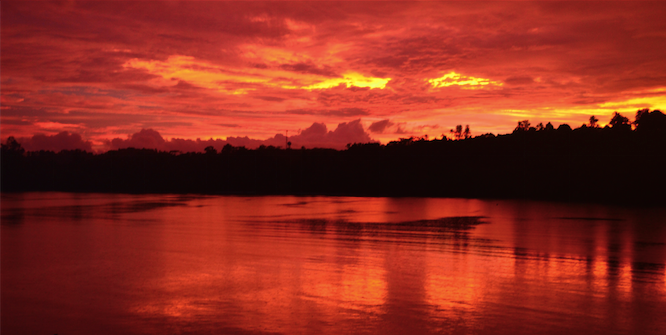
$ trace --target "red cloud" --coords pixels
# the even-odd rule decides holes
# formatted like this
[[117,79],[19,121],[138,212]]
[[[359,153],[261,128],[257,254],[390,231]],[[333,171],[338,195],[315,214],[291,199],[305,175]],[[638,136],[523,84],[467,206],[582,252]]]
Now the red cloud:
[[134,148],[156,149],[161,150],[167,150],[167,141],[156,131],[152,129],[143,129],[137,133],[132,134],[127,140],[123,140],[119,138],[114,138],[111,142],[111,150],[133,147]]
[[[227,144],[238,147],[256,148],[262,145],[266,146],[287,147],[287,138],[281,134],[277,134],[271,138],[260,140],[247,137],[229,137],[225,140],[217,139],[202,140],[198,139],[194,140],[177,138],[165,140],[159,132],[152,129],[144,129],[127,137],[127,139],[115,138],[110,141],[109,149],[114,150],[133,147],[138,148],[154,149],[164,151],[200,152],[210,145],[219,150]],[[298,134],[288,138],[294,148],[304,147],[309,148],[327,148],[344,149],[349,143],[367,143],[373,141],[358,119],[353,121],[340,123],[334,131],[329,131],[324,123],[315,123]]]
[[92,152],[92,142],[83,140],[81,135],[77,133],[71,133],[64,131],[54,135],[37,134],[29,138],[19,138],[18,141],[26,151],[37,151],[44,150],[58,152],[62,150],[74,150],[78,149]]
[[395,124],[388,119],[384,120],[378,121],[371,124],[368,128],[371,132],[376,133],[382,133],[389,127],[390,127],[394,125]]
[[369,135],[364,129],[359,119],[345,123],[341,123],[332,131],[328,131],[326,125],[322,123],[315,123],[308,128],[304,130],[299,134],[290,138],[294,147],[298,147],[302,146],[309,147],[316,147],[341,149],[350,143],[364,143],[373,142]]

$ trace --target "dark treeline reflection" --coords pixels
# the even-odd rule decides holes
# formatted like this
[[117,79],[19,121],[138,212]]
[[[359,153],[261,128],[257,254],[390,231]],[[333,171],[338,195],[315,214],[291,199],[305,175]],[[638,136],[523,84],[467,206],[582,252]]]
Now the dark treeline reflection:
[[633,123],[617,112],[607,127],[599,128],[595,116],[587,124],[575,129],[565,124],[556,129],[550,124],[532,127],[527,120],[519,122],[513,133],[505,135],[486,134],[472,138],[457,136],[458,140],[417,138],[402,139],[383,145],[377,143],[350,144],[347,150],[317,149],[285,149],[268,146],[253,150],[227,145],[219,152],[210,146],[204,153],[161,152],[145,149],[124,149],[97,155],[81,151],[41,152],[25,152],[12,137],[2,147],[2,191],[66,191],[89,192],[252,194],[309,194],[383,196],[417,196],[544,199],[572,201],[633,202],[658,202],[666,199],[666,178],[662,169],[666,164],[666,116],[659,111],[639,110]]
[[[342,240],[364,240],[385,241],[398,240],[402,243],[423,243],[422,239],[450,240],[466,244],[470,241],[470,232],[478,225],[486,223],[485,217],[471,216],[461,217],[444,217],[440,219],[397,222],[358,222],[341,219],[309,219],[287,220],[280,222],[271,222],[271,227],[279,226],[283,230],[295,229],[309,231],[317,235],[324,235],[335,232],[335,238]],[[480,240],[475,242],[485,243],[488,241]]]

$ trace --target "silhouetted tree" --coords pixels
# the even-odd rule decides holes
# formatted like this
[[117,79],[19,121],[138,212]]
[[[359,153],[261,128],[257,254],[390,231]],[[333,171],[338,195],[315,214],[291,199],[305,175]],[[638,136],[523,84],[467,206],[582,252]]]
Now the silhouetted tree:
[[468,124],[467,126],[466,124],[465,129],[463,133],[463,137],[466,139],[467,139],[471,137],[471,132]]
[[614,129],[621,130],[631,130],[631,123],[628,118],[623,116],[616,111],[613,115],[608,125]]
[[217,150],[212,146],[209,146],[204,149],[204,150],[206,154],[213,154],[211,155],[217,154]]
[[666,133],[666,116],[659,110],[655,110],[651,112],[647,109],[643,109],[637,111],[635,123],[637,132],[657,134],[658,133]]
[[644,108],[646,109],[641,109],[637,111],[634,123],[637,127],[639,123],[643,116],[649,114],[650,112],[649,108]]
[[519,121],[516,128],[514,129],[514,133],[517,132],[528,131],[530,127],[530,123],[529,120],[521,120],[523,121]]
[[462,136],[463,130],[462,125],[457,125],[455,131],[455,136],[456,140],[458,140],[462,139],[463,134]]
[[546,132],[547,131],[551,131],[554,130],[554,126],[549,122],[548,122],[545,127]]
[[540,122],[536,127],[535,129],[538,131],[540,131],[544,130],[545,127],[544,126],[542,122]]
[[572,131],[572,127],[567,124],[560,124],[562,125],[558,126],[557,131],[566,132]]
[[589,127],[592,128],[596,128],[599,126],[597,125],[598,121],[600,120],[593,115],[589,117]]
[[230,153],[235,151],[235,149],[231,144],[227,143],[222,149],[221,152],[224,153]]
[[25,151],[20,144],[16,140],[13,136],[9,136],[5,144],[1,144],[1,148],[3,152],[22,155]]
[[459,140],[463,138],[463,130],[462,125],[457,125],[454,131],[452,128],[450,131],[452,134],[454,138],[454,139]]

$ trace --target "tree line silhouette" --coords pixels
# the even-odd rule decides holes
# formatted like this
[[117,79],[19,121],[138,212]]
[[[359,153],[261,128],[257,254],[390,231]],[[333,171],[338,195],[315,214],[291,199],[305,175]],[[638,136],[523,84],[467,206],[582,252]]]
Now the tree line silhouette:
[[666,199],[666,115],[657,110],[642,109],[638,111],[634,122],[616,112],[607,126],[600,128],[596,117],[590,117],[589,122],[575,129],[563,123],[556,130],[550,123],[532,126],[528,120],[520,121],[512,133],[504,135],[485,134],[474,137],[469,136],[469,128],[456,127],[452,138],[405,138],[382,145],[378,143],[350,143],[346,150],[322,149],[286,149],[270,146],[262,146],[254,150],[227,145],[219,152],[213,147],[207,147],[204,153],[163,152],[147,149],[124,149],[95,154],[79,150],[25,152],[12,136],[2,146],[2,191],[60,191],[83,192],[238,194],[247,195],[280,194],[314,195],[464,197],[471,198],[520,198],[549,200],[663,204]]

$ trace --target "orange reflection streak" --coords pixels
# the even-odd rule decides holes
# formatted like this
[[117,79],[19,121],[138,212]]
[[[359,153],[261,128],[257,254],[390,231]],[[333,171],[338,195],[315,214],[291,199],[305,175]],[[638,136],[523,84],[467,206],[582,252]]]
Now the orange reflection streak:
[[509,271],[512,266],[510,258],[503,258],[490,262],[485,258],[470,257],[466,254],[453,254],[451,255],[437,255],[433,257],[428,257],[426,280],[425,281],[426,302],[431,308],[431,313],[439,318],[453,315],[458,312],[470,312],[478,309],[487,293],[488,276],[491,269],[501,268],[502,272]]
[[186,289],[197,290],[198,287],[210,285],[214,278],[209,275],[203,274],[198,274],[193,277],[187,275],[176,278],[170,278],[169,282],[162,282],[160,289],[173,294],[165,296],[164,300],[149,301],[129,309],[134,313],[144,316],[151,317],[156,315],[182,319],[194,319],[199,315],[205,315],[214,312],[213,307],[213,299],[204,299],[198,298],[184,294],[181,290]]
[[480,289],[480,283],[473,278],[457,276],[458,275],[440,275],[432,274],[428,279],[426,283],[426,290],[428,294],[428,304],[439,310],[449,311],[458,310],[474,310],[481,294]]
[[632,268],[630,262],[623,262],[619,269],[619,273],[617,287],[618,294],[619,294],[621,299],[625,301],[631,301],[632,297]]
[[361,310],[365,312],[372,311],[370,312],[378,313],[385,302],[387,289],[387,285],[385,279],[385,269],[371,268],[364,266],[346,265],[341,268],[336,275],[322,269],[314,269],[307,271],[303,280],[303,290],[307,298],[312,299],[322,304],[343,307],[347,309]]
[[633,250],[633,242],[635,239],[633,232],[625,227],[619,236],[621,245],[620,254],[620,263],[617,270],[617,282],[616,290],[619,298],[625,301],[631,301],[633,297],[632,292],[633,287],[632,284],[633,279],[632,268],[632,261],[634,257]]
[[605,257],[596,257],[593,262],[592,271],[593,278],[592,279],[592,284],[593,292],[595,295],[603,297],[607,295],[608,291],[608,265]]

